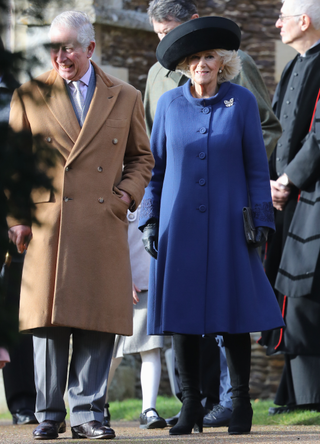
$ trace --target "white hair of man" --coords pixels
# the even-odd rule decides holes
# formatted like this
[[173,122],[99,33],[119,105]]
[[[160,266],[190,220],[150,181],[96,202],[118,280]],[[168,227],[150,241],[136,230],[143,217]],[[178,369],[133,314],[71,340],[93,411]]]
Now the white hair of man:
[[90,20],[89,16],[85,13],[78,11],[66,11],[56,16],[52,22],[50,28],[49,35],[54,27],[58,27],[71,28],[77,30],[77,41],[79,42],[83,49],[86,49],[92,41],[95,42],[95,33],[94,28]]
[[[221,49],[215,49],[216,54],[220,57],[222,62],[224,66],[221,73],[219,71],[217,78],[217,83],[220,84],[224,82],[229,81],[236,77],[240,73],[241,69],[241,60],[237,52],[238,51],[233,51]],[[177,65],[176,70],[180,71],[189,78],[191,78],[191,73],[189,67],[189,57],[187,57]]]
[[[316,30],[320,29],[320,4],[319,0],[282,0],[282,4],[286,2],[290,5],[290,14],[295,15],[301,14],[306,14],[310,19],[313,26]],[[295,17],[296,21],[299,21],[299,17]]]

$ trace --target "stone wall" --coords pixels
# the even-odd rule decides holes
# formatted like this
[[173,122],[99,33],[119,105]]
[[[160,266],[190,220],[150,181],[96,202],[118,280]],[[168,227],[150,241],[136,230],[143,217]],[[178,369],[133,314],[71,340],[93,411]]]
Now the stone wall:
[[[242,31],[242,38],[241,49],[247,52],[252,56],[260,70],[271,96],[274,92],[276,84],[274,72],[275,68],[275,40],[279,40],[279,31],[274,27],[282,3],[276,0],[271,1],[259,0],[214,0],[199,0],[199,12],[201,16],[210,15],[222,15],[237,22]],[[103,41],[101,41],[103,62],[116,66],[126,66],[129,70],[129,81],[144,93],[146,75],[149,69],[156,60],[155,55],[155,49],[158,43],[157,36],[147,31],[140,31],[118,27],[104,26],[102,31]],[[148,0],[123,0],[123,9],[145,13],[148,5]]]

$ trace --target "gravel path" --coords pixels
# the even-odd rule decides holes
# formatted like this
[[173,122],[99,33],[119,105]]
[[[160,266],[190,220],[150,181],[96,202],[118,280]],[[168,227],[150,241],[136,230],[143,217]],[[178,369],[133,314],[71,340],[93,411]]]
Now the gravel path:
[[[320,443],[320,426],[254,426],[250,435],[230,436],[227,433],[227,428],[209,429],[204,429],[204,434],[195,434],[184,436],[179,436],[174,438],[169,436],[168,429],[156,430],[140,430],[138,422],[120,422],[113,422],[112,425],[116,433],[116,438],[113,440],[98,440],[99,442],[110,442],[128,444],[146,443],[155,444],[182,444],[186,443],[215,444],[269,444],[274,443],[281,444],[302,443],[300,444],[316,443]],[[79,440],[72,440],[71,435],[70,426],[68,425],[66,433],[59,435],[59,439],[42,441],[34,440],[32,436],[34,425],[16,426],[11,425],[8,421],[0,421],[0,444],[29,444],[39,442],[69,444],[82,444],[87,441]],[[96,442],[96,439],[89,442]]]

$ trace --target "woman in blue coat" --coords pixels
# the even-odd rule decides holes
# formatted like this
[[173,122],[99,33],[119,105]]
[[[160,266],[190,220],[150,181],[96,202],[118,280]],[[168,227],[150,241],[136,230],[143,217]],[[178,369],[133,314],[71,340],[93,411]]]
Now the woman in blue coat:
[[217,17],[205,17],[182,24],[169,33],[160,43],[157,50],[157,57],[161,64],[171,70],[178,68],[192,78],[185,85],[165,93],[158,102],[152,133],[151,144],[155,162],[152,179],[146,191],[142,204],[140,222],[146,248],[153,257],[150,273],[148,313],[148,334],[173,334],[177,363],[182,384],[183,405],[178,423],[170,430],[170,434],[188,434],[194,428],[202,431],[203,410],[200,402],[198,369],[199,365],[199,339],[202,334],[221,333],[224,337],[233,392],[233,411],[229,428],[229,434],[249,433],[251,428],[252,412],[249,395],[249,385],[251,346],[249,332],[272,329],[283,325],[281,314],[273,291],[266,277],[256,249],[247,245],[244,233],[242,211],[250,198],[257,235],[257,246],[267,239],[268,229],[274,230],[273,210],[267,161],[256,99],[247,89],[229,82],[240,71],[240,62],[236,52],[240,43],[240,30],[233,21]]

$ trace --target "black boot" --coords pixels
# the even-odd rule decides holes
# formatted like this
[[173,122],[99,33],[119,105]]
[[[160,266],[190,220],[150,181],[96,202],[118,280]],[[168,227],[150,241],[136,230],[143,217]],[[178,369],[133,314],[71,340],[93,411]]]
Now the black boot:
[[186,335],[174,334],[173,339],[174,347],[181,384],[182,394],[182,401],[183,403],[180,416],[176,425],[169,430],[169,435],[178,435],[191,434],[193,428],[195,432],[202,432],[203,428],[203,422],[204,410],[201,403],[199,385],[199,346],[200,336],[194,335]]
[[251,432],[252,420],[253,413],[250,401],[249,390],[250,367],[251,361],[251,342],[249,333],[246,334],[239,334],[237,335],[225,334],[224,337],[227,361],[230,374],[231,383],[233,396],[232,397],[233,409],[229,425],[228,432],[230,434],[246,434]]

